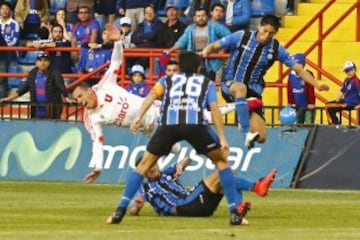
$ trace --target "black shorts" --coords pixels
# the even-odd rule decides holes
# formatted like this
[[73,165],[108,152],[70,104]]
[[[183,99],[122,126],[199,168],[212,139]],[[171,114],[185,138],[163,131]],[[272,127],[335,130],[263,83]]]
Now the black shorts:
[[[222,82],[221,86],[221,90],[222,96],[226,102],[234,102],[234,98],[231,96],[230,91],[230,86],[236,81],[225,81],[227,82]],[[255,98],[262,99],[262,96],[247,86],[247,93],[246,98]],[[265,122],[265,118],[263,108],[255,108],[257,109],[252,109],[251,112],[253,112],[259,115]]]
[[186,198],[183,205],[176,206],[176,212],[177,216],[196,217],[204,217],[211,216],[217,208],[224,194],[215,193],[211,192],[205,185],[203,181],[199,182],[189,193]]
[[209,152],[215,149],[220,148],[219,140],[217,135],[210,126],[200,125],[176,125],[164,126],[160,125],[162,126],[158,126],[154,134],[151,138],[147,146],[147,151],[155,155],[161,156],[169,154],[173,145],[174,144],[180,141],[185,140],[192,145],[192,146],[198,153],[206,155]]

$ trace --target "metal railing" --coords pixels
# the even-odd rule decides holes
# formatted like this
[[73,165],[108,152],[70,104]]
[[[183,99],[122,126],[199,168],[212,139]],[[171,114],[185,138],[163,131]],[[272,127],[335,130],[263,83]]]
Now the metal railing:
[[[31,117],[31,107],[45,107],[48,105],[44,103],[18,102],[7,102],[5,103],[0,103],[0,120],[28,120],[41,119],[36,117]],[[60,119],[51,119],[55,121],[72,122],[82,122],[83,108],[76,104],[63,103],[58,105],[61,105],[63,110]],[[273,127],[282,125],[279,120],[279,113],[282,108],[278,106],[264,106],[264,115],[267,116],[266,123],[268,127]],[[343,125],[351,127],[355,127],[359,125],[360,118],[359,117],[359,110],[343,110],[343,113],[346,113],[350,118],[356,118],[358,122],[349,121],[348,118],[341,117],[344,114],[340,114],[339,117]],[[328,125],[327,118],[326,109],[323,107],[317,107],[314,109],[316,118],[314,125]],[[235,111],[229,113],[224,116],[224,121],[226,125],[235,125],[237,124]],[[311,126],[310,124],[305,126]]]

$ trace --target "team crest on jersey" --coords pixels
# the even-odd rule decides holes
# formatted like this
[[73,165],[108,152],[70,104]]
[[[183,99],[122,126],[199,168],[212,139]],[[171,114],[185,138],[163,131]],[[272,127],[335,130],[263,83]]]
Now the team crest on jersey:
[[267,58],[268,60],[272,60],[274,57],[274,50],[273,49],[269,49],[269,54],[268,52]]
[[7,26],[5,30],[6,33],[11,33],[11,27],[9,26]]

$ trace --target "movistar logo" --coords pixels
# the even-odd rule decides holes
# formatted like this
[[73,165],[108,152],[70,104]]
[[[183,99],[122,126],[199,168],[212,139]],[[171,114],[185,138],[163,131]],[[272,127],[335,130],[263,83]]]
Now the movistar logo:
[[21,132],[12,137],[4,149],[0,163],[0,176],[5,177],[8,171],[10,154],[13,154],[21,170],[29,176],[37,176],[47,171],[59,154],[68,149],[70,150],[65,163],[65,169],[68,170],[72,168],[78,158],[82,144],[82,135],[80,130],[74,127],[69,129],[65,132],[45,150],[39,150],[35,143],[31,134],[27,131]]

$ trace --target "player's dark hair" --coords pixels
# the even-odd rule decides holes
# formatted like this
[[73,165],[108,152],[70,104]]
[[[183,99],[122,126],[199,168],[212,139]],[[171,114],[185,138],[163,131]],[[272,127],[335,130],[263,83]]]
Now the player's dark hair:
[[260,22],[261,27],[262,26],[266,25],[270,25],[274,27],[277,32],[280,26],[281,25],[280,20],[277,16],[270,14],[263,16]]
[[53,29],[58,27],[59,28],[60,28],[63,33],[64,31],[64,30],[63,26],[57,23],[56,22],[53,26],[52,24],[51,31],[53,31]]
[[179,67],[181,72],[188,73],[194,73],[198,72],[198,68],[200,67],[201,63],[201,59],[199,55],[193,52],[185,51],[181,51],[178,57],[179,59]]
[[179,65],[179,63],[175,60],[170,60],[166,65],[166,66],[173,65]]

